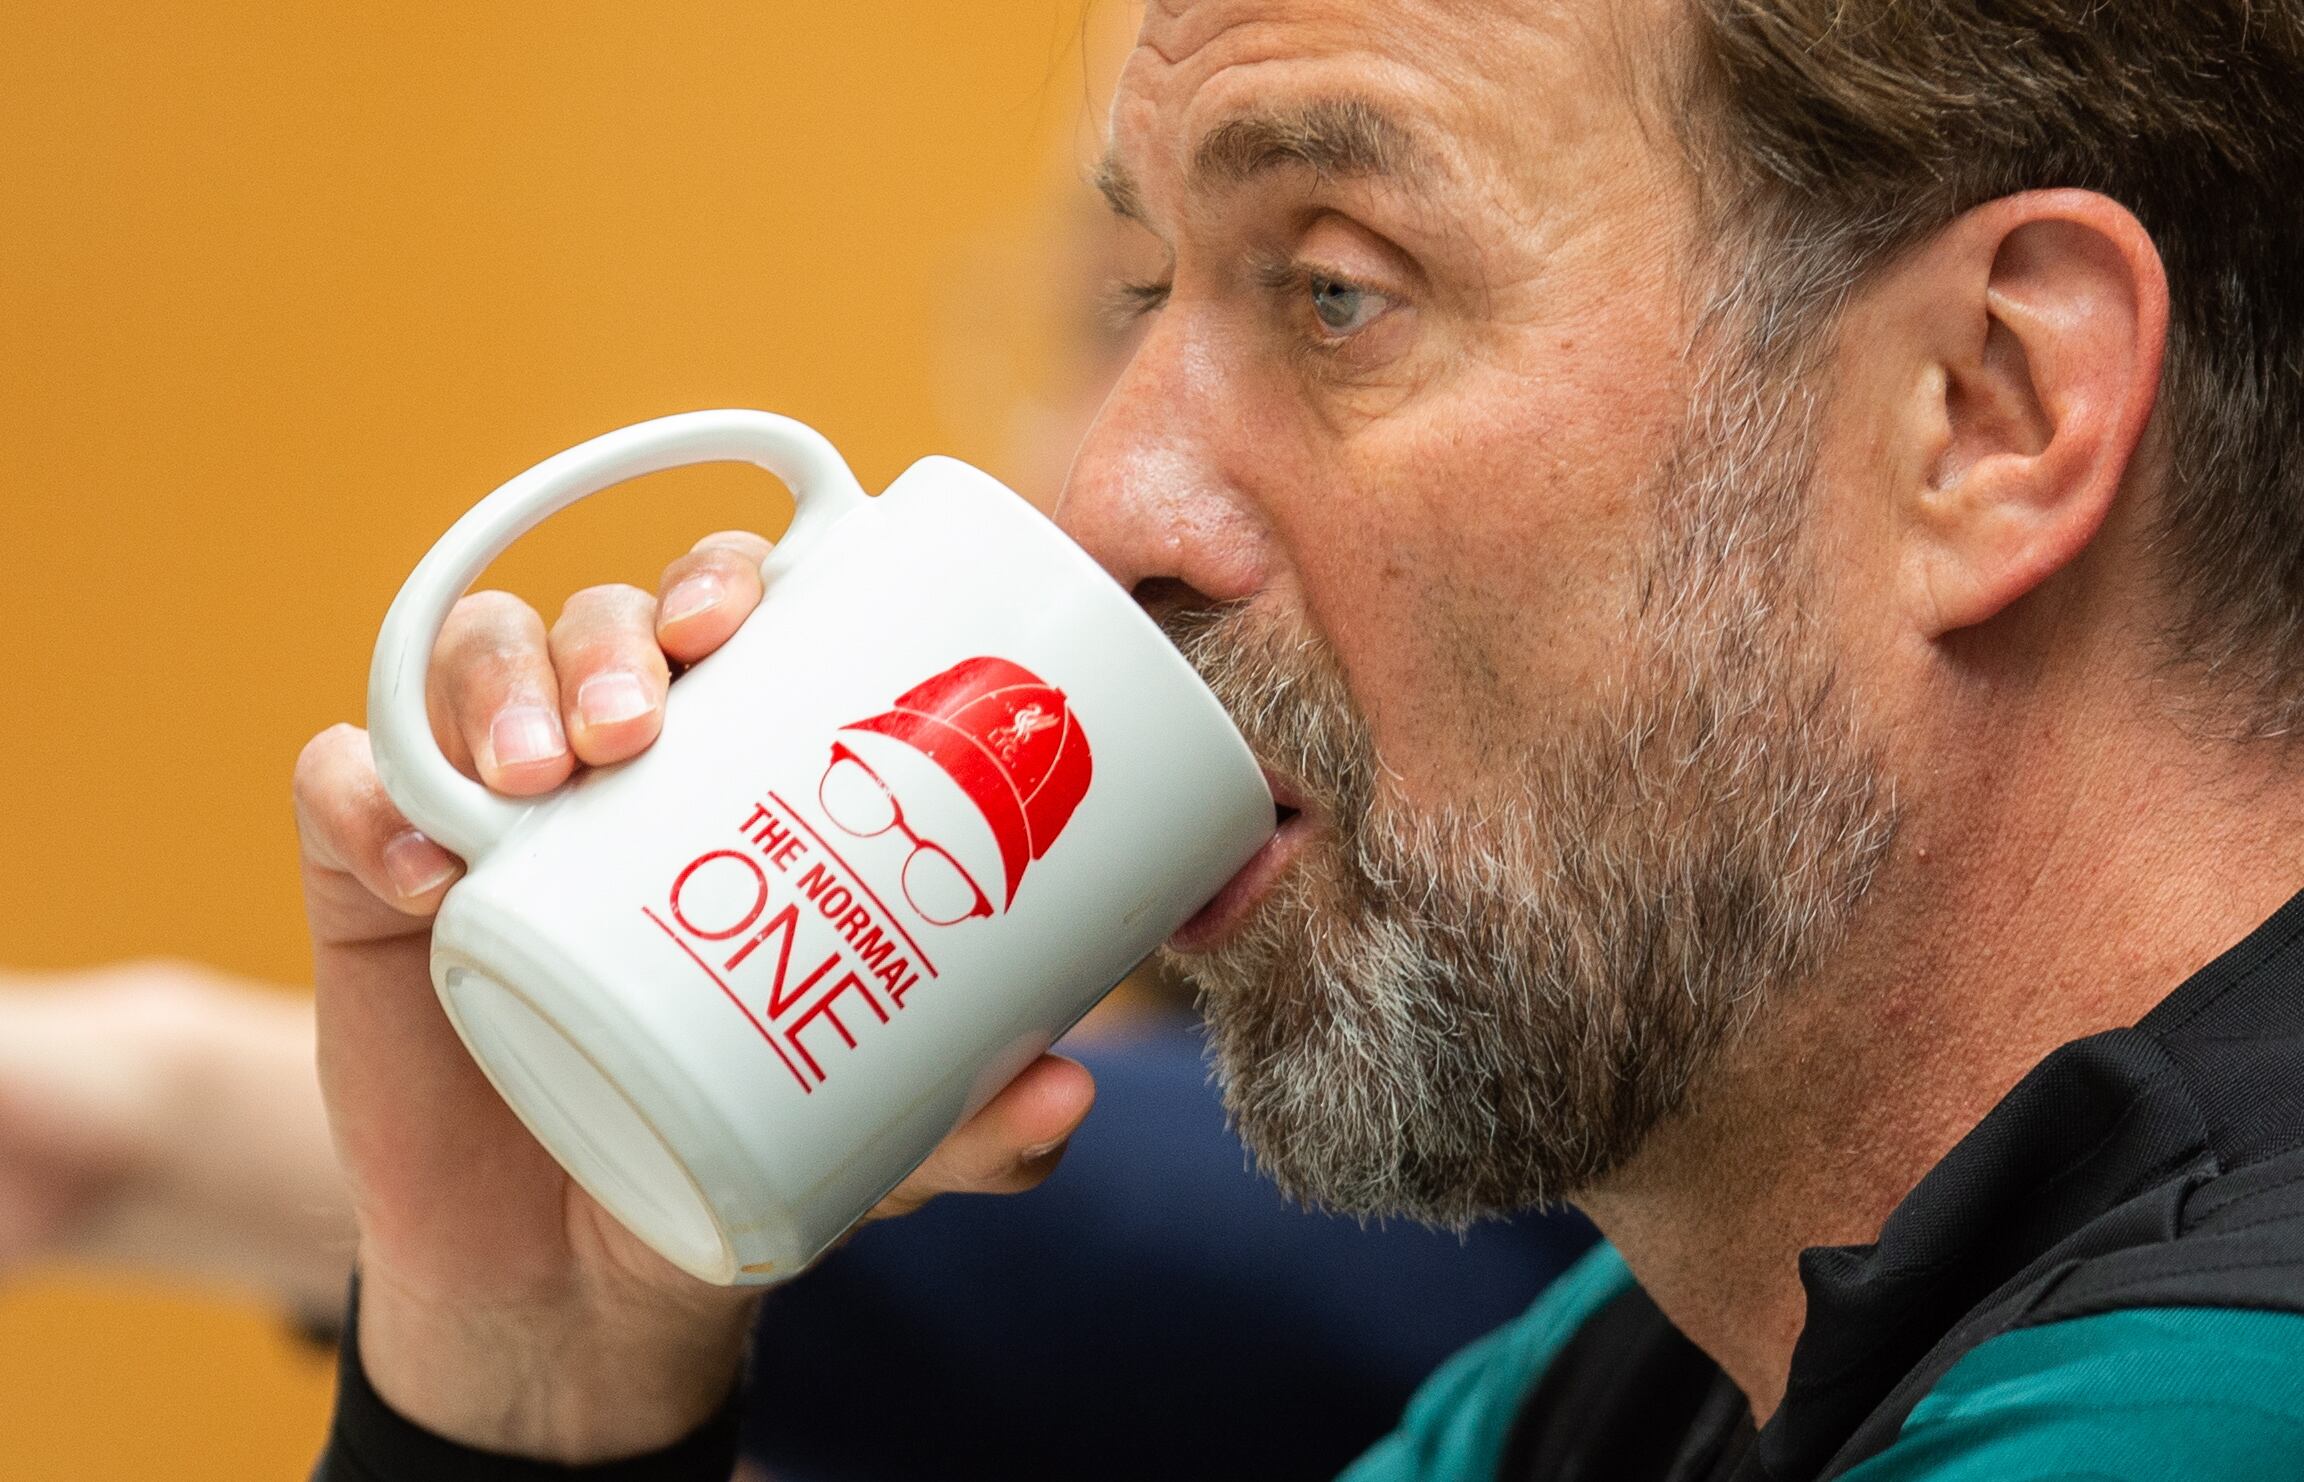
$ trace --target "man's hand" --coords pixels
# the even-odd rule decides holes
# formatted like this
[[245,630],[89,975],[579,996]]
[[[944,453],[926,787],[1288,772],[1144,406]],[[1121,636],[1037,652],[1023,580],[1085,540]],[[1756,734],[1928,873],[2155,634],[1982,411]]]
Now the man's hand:
[[49,975],[0,971],[0,1272],[45,1261],[133,1266],[171,1276],[254,1286],[304,1313],[332,1312],[339,1305],[352,1244],[351,1221],[314,1080],[312,1012],[304,999],[185,961],[142,961]]
[[[378,783],[364,731],[340,725],[310,742],[297,766],[296,799],[315,961],[321,1082],[359,1223],[361,1358],[378,1393],[409,1418],[456,1441],[522,1456],[577,1463],[637,1454],[670,1443],[705,1419],[733,1383],[755,1301],[747,1294],[699,1283],[655,1255],[569,1180],[501,1102],[455,1036],[428,980],[430,918],[461,869],[456,860],[407,824]],[[656,737],[672,664],[691,663],[725,643],[758,602],[765,539],[732,533],[708,538],[665,571],[662,601],[632,587],[593,587],[573,597],[549,633],[535,610],[499,592],[467,596],[450,615],[435,653],[430,699],[435,731],[451,760],[503,794],[531,796],[564,784],[579,767],[623,761]],[[1093,1095],[1084,1069],[1045,1056],[947,1141],[875,1214],[902,1213],[941,1191],[1020,1191],[1043,1178]]]

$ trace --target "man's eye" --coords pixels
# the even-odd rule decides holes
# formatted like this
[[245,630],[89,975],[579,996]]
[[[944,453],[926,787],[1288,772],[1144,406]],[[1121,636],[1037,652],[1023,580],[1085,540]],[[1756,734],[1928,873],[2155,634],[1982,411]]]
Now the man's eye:
[[1102,328],[1114,333],[1126,332],[1145,316],[1163,308],[1171,291],[1169,283],[1146,281],[1117,281],[1108,284],[1099,296],[1097,318]]
[[1310,297],[1314,314],[1326,331],[1337,336],[1348,335],[1364,327],[1380,313],[1385,301],[1383,295],[1322,274],[1310,273],[1305,276],[1304,285]]

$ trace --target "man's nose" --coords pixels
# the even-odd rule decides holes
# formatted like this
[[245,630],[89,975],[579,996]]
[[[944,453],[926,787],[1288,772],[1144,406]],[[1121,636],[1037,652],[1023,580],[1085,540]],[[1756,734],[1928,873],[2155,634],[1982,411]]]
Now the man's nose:
[[1138,347],[1078,449],[1054,517],[1114,578],[1149,606],[1200,605],[1245,599],[1257,590],[1265,576],[1265,527],[1247,493],[1237,416],[1227,419],[1222,404],[1229,394],[1220,372],[1163,321]]

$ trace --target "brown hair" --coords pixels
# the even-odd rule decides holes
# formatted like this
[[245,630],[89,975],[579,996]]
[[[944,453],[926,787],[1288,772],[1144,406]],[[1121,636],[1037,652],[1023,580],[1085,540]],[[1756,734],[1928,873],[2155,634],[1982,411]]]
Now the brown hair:
[[1768,264],[1746,287],[1768,339],[1802,339],[1872,270],[1965,210],[2002,195],[2051,186],[2093,189],[2128,206],[2153,236],[2169,273],[2173,311],[2163,397],[2174,467],[2156,537],[2176,608],[2166,631],[2175,658],[2213,677],[2219,704],[2247,735],[2304,735],[2304,0],[1695,0],[1693,56],[1699,163],[1726,174],[1736,189],[1707,188],[1743,228],[1736,238]]

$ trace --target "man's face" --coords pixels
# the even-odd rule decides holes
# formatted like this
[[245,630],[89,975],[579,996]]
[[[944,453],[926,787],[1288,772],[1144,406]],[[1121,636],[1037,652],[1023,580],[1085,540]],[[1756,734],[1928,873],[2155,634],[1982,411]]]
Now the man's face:
[[[1405,801],[1447,800],[1479,773],[1485,720],[1513,724],[1594,681],[1627,605],[1648,512],[1636,506],[1638,482],[1682,408],[1684,190],[1658,139],[1644,138],[1621,70],[1636,64],[1638,39],[1615,34],[1608,7],[1206,1],[1151,9],[1112,108],[1112,158],[1172,260],[1164,307],[1076,466],[1070,517],[1126,569],[1162,565],[1143,530],[1151,523],[1195,544],[1167,574],[1219,600],[1259,593],[1298,612],[1341,660]],[[1364,103],[1404,138],[1388,169],[1331,159],[1328,173],[1290,160],[1287,127],[1333,102]],[[1228,125],[1237,148],[1194,165]]]
[[1799,512],[1814,453],[1797,400],[1695,329],[1706,306],[1694,207],[1668,119],[1663,15],[1606,5],[1155,0],[1115,98],[1107,193],[1163,244],[1169,271],[1139,292],[1156,317],[1081,452],[1059,518],[1184,641],[1300,814],[1200,928],[1193,957],[1231,1108],[1259,1157],[1290,1191],[1325,1205],[1454,1221],[1565,1194],[1614,1168],[1679,1097],[1758,990],[1801,972],[1846,917],[1887,828],[1872,769],[1834,697],[1831,659],[1796,623],[1814,591]]

